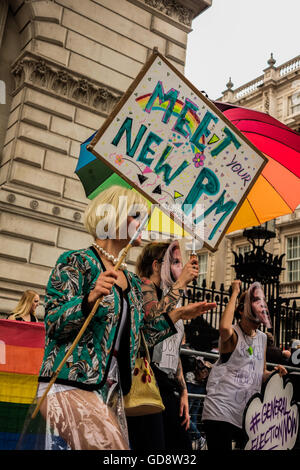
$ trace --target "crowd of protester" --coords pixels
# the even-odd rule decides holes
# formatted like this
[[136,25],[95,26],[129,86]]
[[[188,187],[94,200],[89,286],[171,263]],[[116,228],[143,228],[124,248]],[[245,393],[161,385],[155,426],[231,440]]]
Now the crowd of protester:
[[[280,376],[288,373],[284,366],[290,363],[292,352],[298,345],[295,339],[290,351],[283,351],[275,346],[273,335],[260,331],[260,324],[271,330],[271,325],[266,301],[261,285],[254,282],[246,292],[241,292],[241,281],[235,280],[232,284],[232,294],[221,317],[219,329],[218,360],[214,364],[198,356],[181,356],[180,351],[185,339],[183,321],[193,319],[216,307],[216,303],[198,302],[183,306],[181,299],[189,284],[198,277],[198,263],[196,255],[183,264],[179,242],[150,242],[144,247],[136,264],[136,275],[129,271],[125,265],[118,270],[114,269],[120,253],[128,244],[130,238],[101,238],[97,230],[100,220],[97,209],[100,204],[110,204],[117,208],[120,196],[127,196],[129,205],[146,206],[143,198],[138,193],[122,188],[113,187],[104,191],[91,202],[85,215],[85,226],[95,241],[90,248],[67,251],[60,256],[50,276],[45,296],[45,319],[46,337],[44,357],[40,372],[37,402],[41,401],[40,413],[51,432],[53,443],[59,436],[70,449],[92,449],[145,451],[145,441],[149,451],[167,450],[186,451],[205,449],[231,450],[233,439],[242,450],[247,439],[242,428],[243,411],[249,398],[258,391],[271,373],[266,362],[275,363]],[[164,412],[142,416],[126,416],[122,398],[130,391],[135,360],[139,352],[139,337],[142,330],[150,351],[151,365],[164,406]],[[9,316],[9,320],[37,322],[36,311],[41,299],[35,291],[27,290],[22,296],[16,308]],[[96,312],[67,362],[63,366],[44,400],[42,398],[53,374],[96,304]],[[141,218],[125,212],[118,214],[117,233],[125,226],[137,231]],[[247,371],[251,367],[260,379],[254,384],[237,380],[237,371]],[[141,245],[141,235],[135,239],[135,246]]]

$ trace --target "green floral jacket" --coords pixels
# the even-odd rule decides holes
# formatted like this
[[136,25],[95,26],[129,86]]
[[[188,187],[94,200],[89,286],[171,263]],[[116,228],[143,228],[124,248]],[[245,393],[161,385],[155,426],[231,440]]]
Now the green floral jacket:
[[[46,290],[45,305],[45,320],[46,334],[45,351],[39,379],[40,382],[49,382],[52,375],[62,361],[89,313],[87,306],[87,298],[101,272],[105,269],[93,247],[86,249],[65,252],[59,258],[50,276]],[[88,390],[94,390],[102,388],[106,380],[112,357],[123,306],[123,297],[121,291],[118,287],[113,287],[111,294],[104,298],[97,311],[76,347],[59,374],[55,382],[74,386]],[[128,363],[133,371],[139,344],[139,329],[142,328],[147,342],[150,347],[177,332],[167,314],[160,315],[144,325],[143,295],[141,291],[141,280],[134,274],[125,270],[129,285],[127,301],[130,314],[130,333],[128,357]]]

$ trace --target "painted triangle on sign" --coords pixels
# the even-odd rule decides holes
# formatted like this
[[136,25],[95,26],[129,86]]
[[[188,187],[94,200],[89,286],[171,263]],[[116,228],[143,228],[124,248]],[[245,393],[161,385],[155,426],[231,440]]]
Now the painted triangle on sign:
[[213,134],[213,135],[210,140],[209,139],[208,145],[211,144],[212,144],[219,141],[221,139],[215,134]]
[[143,171],[143,174],[150,173],[152,173],[151,167],[150,169],[147,165]]
[[139,174],[137,175],[139,180],[140,184],[142,184],[149,178],[147,177],[142,174]]
[[176,199],[184,196],[183,195],[183,194],[180,193],[176,191],[174,191],[174,199]]
[[159,185],[157,186],[156,187],[152,192],[153,193],[157,194],[161,194],[161,186]]

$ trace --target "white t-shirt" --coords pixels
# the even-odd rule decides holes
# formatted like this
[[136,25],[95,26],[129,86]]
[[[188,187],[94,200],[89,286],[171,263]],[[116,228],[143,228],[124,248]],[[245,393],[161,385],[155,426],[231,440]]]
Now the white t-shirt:
[[222,363],[220,357],[211,369],[206,388],[207,392],[204,402],[204,407],[202,415],[202,420],[212,420],[228,422],[242,429],[243,417],[243,413],[248,400],[256,393],[261,391],[262,380],[264,369],[264,361],[267,336],[257,329],[255,337],[251,338],[243,333],[242,329],[237,325],[233,326],[238,336],[237,346],[226,363]]
[[153,350],[152,359],[162,371],[168,374],[176,374],[177,369],[178,367],[180,352],[181,345],[184,334],[184,324],[182,320],[178,320],[174,325],[177,331],[177,333],[161,342],[156,345]]

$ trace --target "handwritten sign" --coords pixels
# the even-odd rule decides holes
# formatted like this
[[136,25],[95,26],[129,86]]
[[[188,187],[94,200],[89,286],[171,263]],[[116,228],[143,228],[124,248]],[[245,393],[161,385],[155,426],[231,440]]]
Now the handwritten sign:
[[263,395],[259,394],[254,395],[249,401],[245,410],[244,419],[244,427],[249,439],[244,450],[287,450],[293,448],[297,438],[299,423],[299,414],[297,404],[292,402],[293,394],[293,388],[292,383],[288,381],[285,385],[283,380],[278,373],[274,373],[267,382]]
[[154,363],[155,362],[159,363],[159,367],[163,369],[170,369],[176,372],[178,365],[178,360],[181,343],[181,340],[184,334],[184,325],[182,321],[178,321],[175,325],[178,334],[173,335],[173,336],[166,339],[154,347],[152,359]]
[[293,352],[291,356],[291,361],[293,365],[298,366],[300,365],[300,348],[298,347],[299,348],[294,351]]
[[185,229],[212,250],[216,249],[227,228],[267,161],[265,157],[237,130],[227,118],[159,53],[154,53],[90,144],[90,150],[153,203],[157,205],[177,223],[182,223]]

